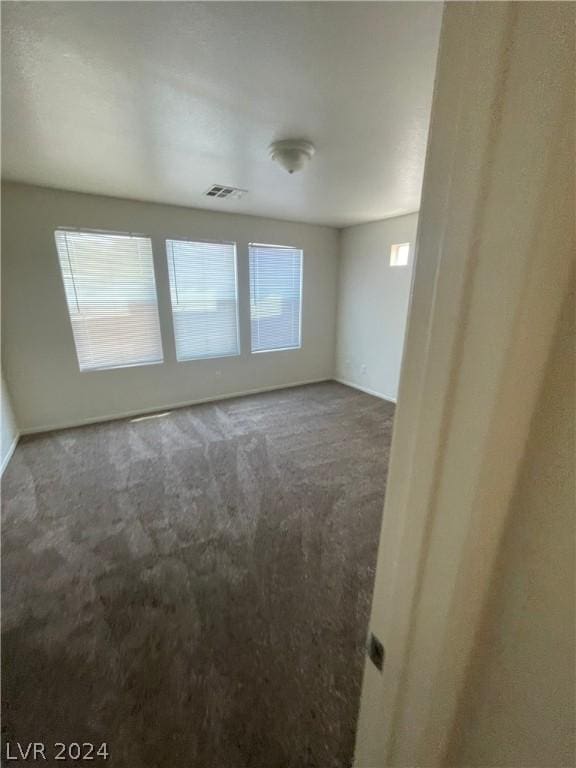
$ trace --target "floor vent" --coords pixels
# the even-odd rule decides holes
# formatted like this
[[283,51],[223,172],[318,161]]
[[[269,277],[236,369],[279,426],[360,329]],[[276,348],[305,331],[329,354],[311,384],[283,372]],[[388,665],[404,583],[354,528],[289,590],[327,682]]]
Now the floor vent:
[[246,194],[247,190],[221,185],[213,185],[205,194],[206,196],[218,198],[229,198],[238,199],[242,197]]

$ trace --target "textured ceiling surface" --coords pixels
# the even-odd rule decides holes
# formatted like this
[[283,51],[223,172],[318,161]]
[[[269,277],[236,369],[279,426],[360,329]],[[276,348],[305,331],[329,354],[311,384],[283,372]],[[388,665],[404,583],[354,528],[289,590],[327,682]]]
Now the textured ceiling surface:
[[[311,3],[127,2],[2,2],[3,178],[77,191],[341,226],[373,220],[418,210],[442,7],[438,2]],[[317,153],[304,173],[290,176],[268,158],[268,143],[280,138],[306,138],[316,143]],[[203,195],[214,182],[249,190],[241,200],[214,200]]]

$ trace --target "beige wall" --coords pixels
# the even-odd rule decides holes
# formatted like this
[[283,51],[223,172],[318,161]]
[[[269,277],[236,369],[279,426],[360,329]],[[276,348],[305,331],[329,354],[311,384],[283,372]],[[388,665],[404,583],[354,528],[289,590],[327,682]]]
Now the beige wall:
[[574,297],[565,308],[532,428],[523,467],[512,506],[510,523],[503,541],[496,573],[482,631],[466,688],[459,720],[447,764],[461,768],[465,766],[500,768],[570,768],[576,764],[575,548],[574,413]]
[[1,378],[0,405],[0,475],[8,463],[13,451],[19,434],[13,412],[10,394],[6,385],[3,374]]
[[[330,228],[72,193],[16,184],[3,185],[2,291],[4,371],[11,391],[17,420],[22,431],[55,427],[261,389],[329,378],[334,374],[336,302],[338,267],[338,232]],[[54,241],[54,231],[58,226],[136,232],[150,235],[153,245],[165,364],[94,372],[79,372]],[[175,357],[164,241],[168,236],[237,241],[238,251],[239,304],[241,353],[239,357],[178,363]],[[250,241],[292,245],[304,250],[302,329],[302,349],[250,355],[248,258],[247,248]]]
[[[418,217],[417,213],[344,229],[341,234],[341,257],[338,306],[337,377],[343,381],[394,401],[397,397],[414,259],[414,249]],[[405,267],[390,267],[390,251],[393,243],[411,242],[410,263]]]

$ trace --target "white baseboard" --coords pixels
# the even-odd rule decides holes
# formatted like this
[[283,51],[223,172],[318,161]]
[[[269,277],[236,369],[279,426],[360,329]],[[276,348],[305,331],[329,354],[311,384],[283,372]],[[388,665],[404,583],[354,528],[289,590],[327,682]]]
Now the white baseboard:
[[21,434],[19,432],[14,439],[9,449],[0,466],[0,477],[3,473],[8,464],[14,452]]
[[89,418],[72,422],[67,422],[21,429],[20,434],[24,435],[37,434],[51,431],[71,428],[130,418],[212,402],[290,388],[334,380],[331,376],[322,378],[283,384],[223,394],[182,402],[154,406],[146,409],[138,409],[134,411],[124,412]]
[[396,404],[397,400],[393,397],[377,391],[367,387],[362,386],[356,383],[340,378],[335,378],[334,380],[340,383],[363,392],[387,401]]

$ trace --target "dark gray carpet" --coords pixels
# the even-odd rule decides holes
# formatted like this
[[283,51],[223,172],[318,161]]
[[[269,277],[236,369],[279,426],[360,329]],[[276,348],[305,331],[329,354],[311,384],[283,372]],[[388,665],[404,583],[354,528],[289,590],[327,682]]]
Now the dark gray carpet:
[[121,421],[23,438],[3,478],[3,736],[13,741],[107,742],[111,756],[106,764],[119,768],[342,768],[351,762],[394,406],[333,382],[180,409],[165,417],[137,422]]

